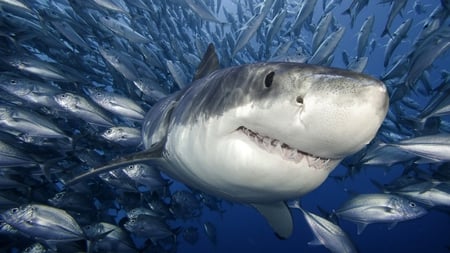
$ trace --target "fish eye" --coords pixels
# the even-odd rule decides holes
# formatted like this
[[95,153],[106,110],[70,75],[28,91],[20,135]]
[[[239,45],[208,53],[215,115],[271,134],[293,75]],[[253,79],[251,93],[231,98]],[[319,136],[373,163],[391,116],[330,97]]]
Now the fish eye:
[[13,213],[13,214],[18,212],[19,210],[19,208],[13,208],[12,210],[11,208],[11,213]]
[[296,102],[300,104],[303,104],[303,100],[302,96],[297,96],[296,98]]
[[31,220],[26,220],[25,222],[30,225],[33,225],[33,221]]
[[9,82],[14,85],[15,84],[17,83],[16,80],[13,79]]
[[129,169],[133,169],[133,165],[129,165],[128,168]]
[[273,80],[275,74],[273,71],[271,72],[270,73],[266,75],[265,79],[264,83],[265,81],[265,87],[270,88],[272,86]]
[[411,207],[416,207],[416,204],[414,202],[410,202],[409,205]]
[[111,128],[110,130],[109,128],[106,132],[107,134],[111,134],[112,132]]

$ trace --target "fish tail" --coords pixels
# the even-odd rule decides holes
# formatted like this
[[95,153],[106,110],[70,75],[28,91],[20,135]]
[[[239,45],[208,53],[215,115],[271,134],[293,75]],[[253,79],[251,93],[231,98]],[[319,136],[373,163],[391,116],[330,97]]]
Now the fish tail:
[[385,27],[380,37],[384,37],[386,35],[390,35],[388,36],[392,38],[392,36],[388,28],[386,27]]
[[343,13],[342,11],[342,15],[347,15],[351,16],[351,8],[346,9]]

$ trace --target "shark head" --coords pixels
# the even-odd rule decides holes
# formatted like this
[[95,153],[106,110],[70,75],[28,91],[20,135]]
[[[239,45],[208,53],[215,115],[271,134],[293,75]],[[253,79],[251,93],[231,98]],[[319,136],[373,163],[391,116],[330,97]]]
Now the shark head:
[[368,76],[343,70],[293,63],[263,63],[241,66],[217,71],[195,82],[185,93],[174,110],[171,124],[168,131],[165,155],[175,168],[168,173],[188,184],[209,193],[235,201],[247,203],[268,203],[298,197],[309,192],[319,186],[343,158],[358,151],[373,139],[386,114],[388,106],[388,96],[384,84]]

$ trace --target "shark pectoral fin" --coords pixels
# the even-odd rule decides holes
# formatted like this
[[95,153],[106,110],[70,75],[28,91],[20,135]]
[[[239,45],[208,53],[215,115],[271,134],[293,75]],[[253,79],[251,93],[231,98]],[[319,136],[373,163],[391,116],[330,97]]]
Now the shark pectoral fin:
[[277,203],[265,204],[252,204],[252,206],[256,208],[266,219],[276,234],[278,236],[282,239],[286,239],[292,234],[293,228],[293,223],[290,211],[285,202],[275,202]]
[[94,169],[78,176],[70,180],[65,183],[65,187],[70,186],[97,175],[111,171],[131,164],[140,163],[148,163],[159,166],[165,164],[165,160],[162,157],[162,144],[159,144],[146,150],[124,156],[116,160],[114,160],[110,163]]

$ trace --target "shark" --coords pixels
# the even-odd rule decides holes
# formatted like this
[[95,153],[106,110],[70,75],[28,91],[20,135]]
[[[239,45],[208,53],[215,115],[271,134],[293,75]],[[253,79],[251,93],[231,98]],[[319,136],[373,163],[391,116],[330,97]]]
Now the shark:
[[215,196],[254,207],[263,215],[279,238],[288,238],[293,232],[293,220],[286,201],[298,198],[318,188],[344,158],[362,149],[374,138],[386,115],[389,104],[387,89],[382,82],[370,76],[345,70],[308,64],[285,62],[263,62],[229,67],[220,69],[214,47],[210,45],[191,84],[159,101],[147,112],[143,122],[142,135],[144,150],[118,158],[105,165],[85,173],[65,183],[67,187],[92,176],[138,162],[144,162],[156,167],[169,176],[189,186]]

